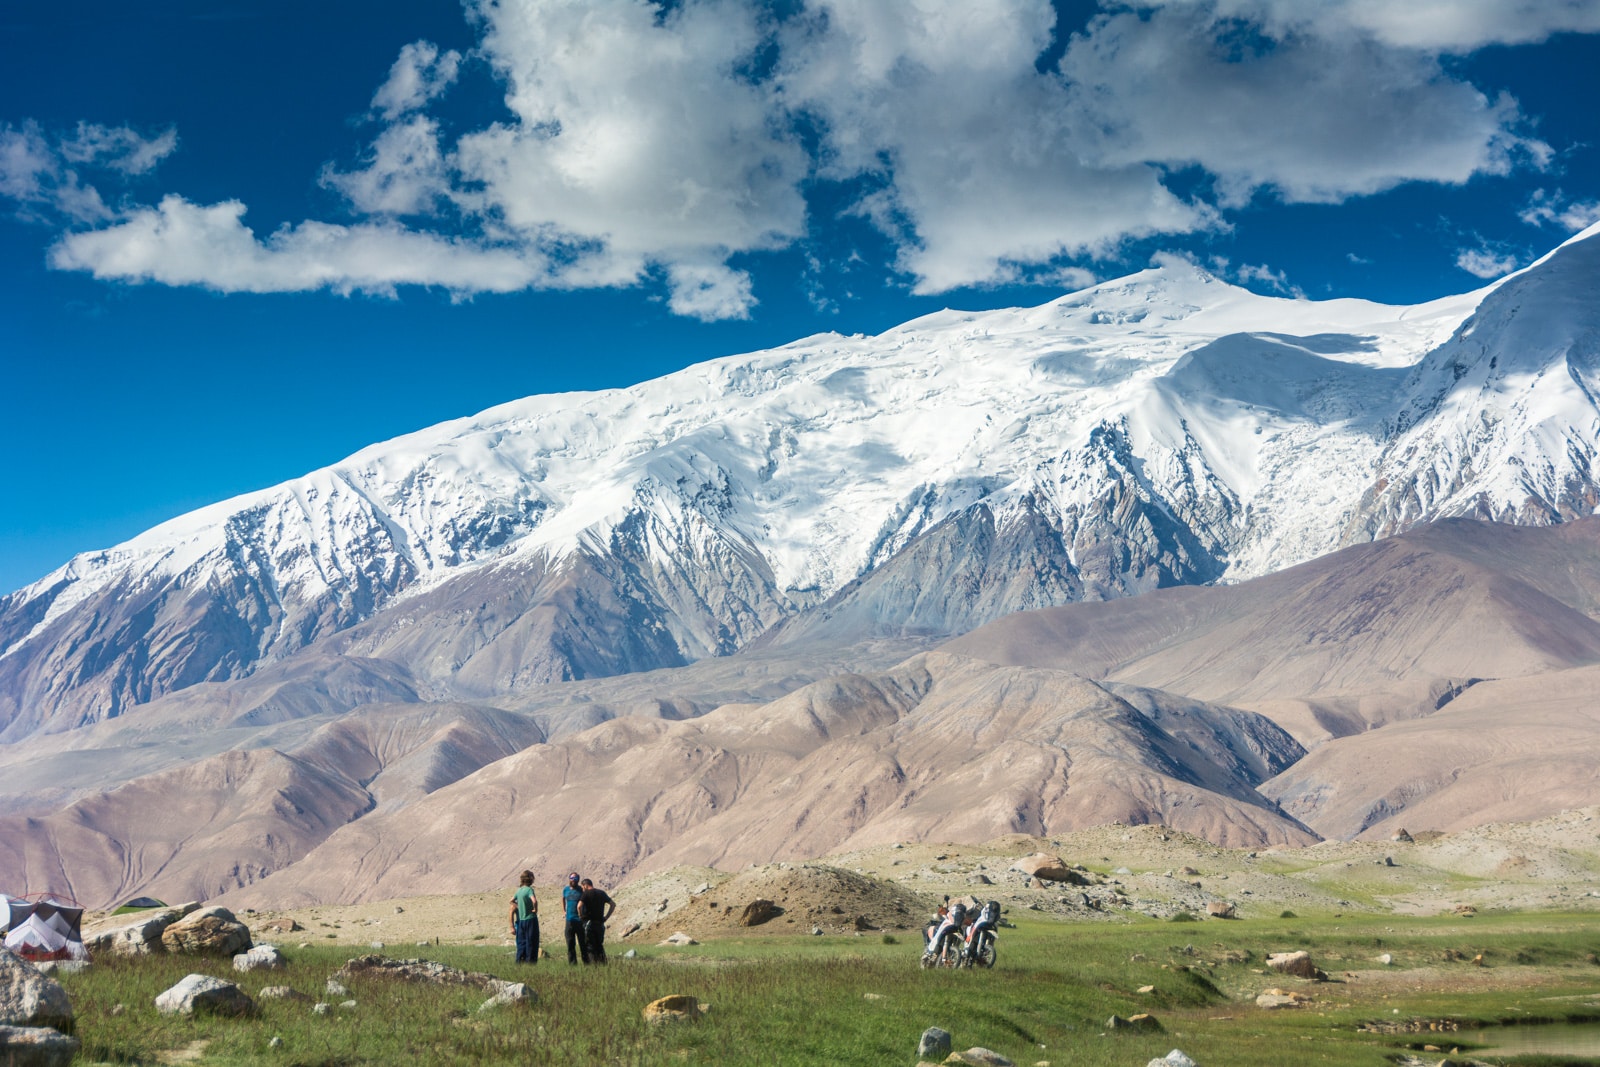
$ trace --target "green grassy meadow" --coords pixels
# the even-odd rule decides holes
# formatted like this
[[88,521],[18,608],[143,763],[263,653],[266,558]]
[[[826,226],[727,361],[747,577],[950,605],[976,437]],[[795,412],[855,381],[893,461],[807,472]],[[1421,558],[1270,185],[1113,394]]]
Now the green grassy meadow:
[[[149,1064],[179,1062],[321,1066],[375,1064],[914,1065],[919,1035],[930,1025],[952,1032],[956,1050],[983,1045],[1021,1064],[1139,1067],[1177,1046],[1205,1067],[1281,1067],[1284,1063],[1381,1066],[1412,1052],[1436,1063],[1443,1053],[1422,1053],[1425,1042],[1470,1054],[1477,1025],[1530,1020],[1600,1020],[1600,916],[1490,912],[1473,918],[1333,917],[1086,925],[1022,919],[1001,934],[999,965],[992,971],[927,972],[919,969],[917,935],[729,940],[681,949],[640,947],[640,959],[622,960],[620,943],[608,968],[570,968],[562,957],[519,969],[503,946],[391,947],[387,955],[420,957],[527,982],[539,992],[538,1005],[477,1012],[487,993],[379,981],[349,982],[356,1007],[314,1016],[308,1003],[268,1000],[248,1019],[163,1017],[153,1009],[156,995],[193,971],[235,980],[252,996],[266,985],[288,985],[325,1002],[324,983],[358,949],[281,944],[289,969],[235,976],[229,961],[177,957],[108,959],[63,980],[75,1006],[82,1063]],[[699,1023],[651,1027],[640,1016],[644,1005],[666,994],[691,994],[712,1007]],[[1306,948],[1333,980],[1321,984],[1263,972],[1266,953]],[[1272,986],[1312,995],[1309,1006],[1275,1011],[1257,1009],[1254,996]],[[1109,1016],[1152,1012],[1163,1027],[1158,1033],[1107,1032]],[[1371,1023],[1459,1026],[1456,1032],[1372,1033],[1359,1028]],[[1505,1063],[1585,1062],[1539,1057]],[[1381,952],[1394,955],[1390,968],[1372,962]]]

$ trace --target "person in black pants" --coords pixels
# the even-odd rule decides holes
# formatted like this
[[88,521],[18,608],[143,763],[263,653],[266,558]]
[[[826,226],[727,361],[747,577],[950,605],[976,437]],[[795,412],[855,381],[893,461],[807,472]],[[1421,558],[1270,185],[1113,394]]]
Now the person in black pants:
[[603,891],[594,886],[592,880],[586,878],[581,880],[581,891],[578,902],[578,913],[583,922],[588,951],[587,962],[603,964],[607,963],[604,945],[605,925],[615,908],[615,902]]
[[585,964],[590,962],[588,945],[584,935],[582,920],[579,916],[579,902],[581,895],[579,875],[574,872],[569,874],[567,884],[562,891],[562,897],[565,915],[565,936],[569,965],[574,965],[578,963],[580,953]]

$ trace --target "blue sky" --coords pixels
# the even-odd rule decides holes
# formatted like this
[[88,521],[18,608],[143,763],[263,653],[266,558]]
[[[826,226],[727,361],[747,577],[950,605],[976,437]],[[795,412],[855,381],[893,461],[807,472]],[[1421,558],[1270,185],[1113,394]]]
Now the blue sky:
[[626,385],[699,361],[827,330],[873,333],[930,310],[1030,305],[1178,252],[1255,291],[1410,303],[1472,288],[1539,255],[1600,216],[1600,4],[1591,0],[1154,0],[1138,4],[1024,0],[678,0],[432,0],[153,0],[140,4],[60,0],[6,6],[0,37],[0,592],[23,586],[83,551],[108,546],[190,508],[291,478],[386,438],[531,393]]

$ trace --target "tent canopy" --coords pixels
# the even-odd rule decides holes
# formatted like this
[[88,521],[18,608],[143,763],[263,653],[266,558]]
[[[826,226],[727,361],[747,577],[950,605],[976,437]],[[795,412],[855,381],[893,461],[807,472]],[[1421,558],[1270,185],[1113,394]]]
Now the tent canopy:
[[80,923],[83,909],[73,901],[44,895],[31,898],[8,898],[9,924],[3,947],[30,961],[87,959],[87,952],[82,942]]

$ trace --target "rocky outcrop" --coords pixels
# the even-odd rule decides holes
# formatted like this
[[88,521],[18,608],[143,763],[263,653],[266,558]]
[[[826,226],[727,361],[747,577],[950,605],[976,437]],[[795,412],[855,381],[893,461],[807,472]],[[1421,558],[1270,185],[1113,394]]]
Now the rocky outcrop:
[[161,942],[166,951],[177,954],[229,957],[251,950],[252,941],[248,927],[236,919],[230,910],[220,907],[203,908],[169,925],[162,931]]
[[1088,879],[1078,872],[1073,870],[1059,857],[1044,853],[1033,853],[1014,862],[1010,868],[1037,880],[1076,885],[1089,885]]
[[122,956],[138,956],[166,952],[161,938],[166,929],[189,913],[181,909],[163,909],[142,915],[133,922],[107,929],[92,929],[84,934],[84,944],[92,956],[106,954]]

